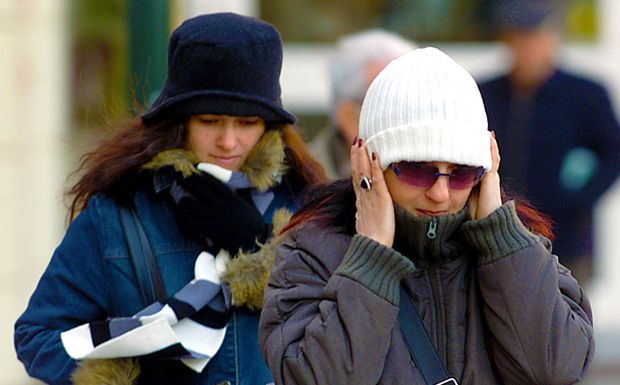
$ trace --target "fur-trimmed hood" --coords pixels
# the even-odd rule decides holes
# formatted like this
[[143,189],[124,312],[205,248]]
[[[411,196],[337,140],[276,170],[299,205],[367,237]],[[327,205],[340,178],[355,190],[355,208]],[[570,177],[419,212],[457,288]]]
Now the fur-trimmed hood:
[[[233,304],[237,306],[245,306],[255,309],[262,309],[263,299],[263,292],[268,280],[271,267],[274,262],[276,247],[282,242],[283,236],[279,234],[282,229],[290,220],[292,213],[286,209],[279,209],[274,213],[273,222],[273,236],[256,253],[241,253],[229,262],[226,273],[220,278],[230,286]],[[72,376],[73,385],[135,385],[140,373],[140,367],[139,360],[134,358],[120,359],[85,360],[79,363]]]
[[[285,158],[285,146],[279,130],[267,130],[248,155],[246,160],[240,170],[256,188],[263,191],[273,187],[281,181],[282,177],[286,171]],[[184,149],[171,149],[158,154],[149,162],[142,167],[148,170],[157,170],[164,167],[171,166],[185,177],[198,172],[195,165],[200,162],[195,155],[191,151]]]
[[[266,284],[269,270],[273,262],[275,249],[274,242],[276,235],[288,222],[292,214],[287,209],[280,209],[275,212],[272,220],[274,236],[255,253],[240,252],[236,257],[231,259],[222,280],[230,286],[233,304],[235,306],[245,306],[259,310],[262,306],[263,291]],[[267,130],[263,136],[251,151],[240,171],[245,174],[252,184],[259,190],[266,190],[278,184],[286,170],[284,162],[285,157],[284,144],[279,130]],[[171,166],[184,177],[199,172],[195,166],[199,161],[191,151],[184,149],[171,149],[158,154],[149,162],[143,166],[144,169],[155,170],[165,167]]]

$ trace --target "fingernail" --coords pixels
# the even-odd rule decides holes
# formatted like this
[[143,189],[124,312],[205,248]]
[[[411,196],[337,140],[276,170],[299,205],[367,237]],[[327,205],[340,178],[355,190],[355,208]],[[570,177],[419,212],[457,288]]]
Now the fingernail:
[[361,147],[362,145],[362,138],[359,138],[358,141],[358,147]]
[[493,137],[494,139],[496,136],[494,130],[491,130],[491,134]]
[[356,135],[353,139],[352,145],[355,145],[357,141],[357,137],[358,138]]
[[373,151],[372,156],[372,160],[375,161],[376,159],[376,155]]

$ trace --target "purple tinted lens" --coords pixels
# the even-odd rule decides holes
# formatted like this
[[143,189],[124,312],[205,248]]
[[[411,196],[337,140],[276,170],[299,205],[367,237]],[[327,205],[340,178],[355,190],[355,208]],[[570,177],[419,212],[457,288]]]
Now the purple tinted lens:
[[465,189],[471,187],[479,180],[483,173],[483,168],[479,167],[459,166],[452,170],[449,181],[449,187],[452,189]]
[[414,186],[427,188],[432,186],[438,178],[438,171],[437,167],[425,163],[409,162],[399,162],[395,168],[395,172],[401,181]]
[[437,167],[429,164],[416,162],[401,162],[391,166],[393,170],[400,180],[408,184],[418,187],[429,188],[435,183],[439,176],[445,176],[449,177],[449,188],[458,190],[472,187],[480,178],[484,171],[482,167],[459,166],[455,168],[448,174],[440,173]]

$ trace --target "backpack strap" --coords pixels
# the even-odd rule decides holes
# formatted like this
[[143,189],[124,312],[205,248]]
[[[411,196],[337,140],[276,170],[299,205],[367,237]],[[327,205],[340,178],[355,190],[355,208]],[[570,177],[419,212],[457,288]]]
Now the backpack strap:
[[408,347],[411,357],[418,366],[427,385],[458,385],[457,381],[449,374],[432,342],[430,337],[415,307],[409,294],[402,283],[400,289],[400,309],[398,315],[398,319],[402,335]]
[[132,205],[128,207],[119,205],[119,211],[121,223],[124,233],[129,253],[138,282],[145,307],[157,301],[162,302],[166,300],[166,293],[160,273],[147,237],[136,211]]

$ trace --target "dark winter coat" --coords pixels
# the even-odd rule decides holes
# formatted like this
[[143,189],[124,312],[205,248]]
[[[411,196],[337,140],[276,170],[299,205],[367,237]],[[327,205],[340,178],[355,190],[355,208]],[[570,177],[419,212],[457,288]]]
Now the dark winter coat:
[[[480,87],[489,121],[489,126],[496,134],[502,157],[500,171],[502,182],[508,190],[521,194],[539,209],[551,217],[556,224],[554,248],[563,263],[573,263],[577,257],[592,255],[592,223],[593,207],[599,198],[616,179],[620,172],[620,129],[608,93],[601,85],[590,80],[557,70],[551,77],[529,96],[518,95],[507,75],[481,83]],[[577,154],[588,154],[587,159],[578,158]],[[571,174],[583,180],[571,181]]]
[[434,219],[438,235],[434,240],[426,236],[431,218],[414,218],[398,209],[395,248],[388,248],[366,237],[347,234],[341,228],[322,226],[312,223],[298,226],[289,232],[280,246],[265,294],[265,302],[260,324],[259,343],[277,384],[328,384],[332,385],[423,384],[420,372],[412,362],[397,322],[400,279],[408,289],[439,353],[449,371],[462,385],[527,384],[571,384],[581,379],[593,355],[592,315],[588,300],[577,283],[551,253],[549,241],[526,230],[516,215],[513,203],[509,202],[483,220],[466,221],[465,212]]
[[[70,385],[72,373],[77,384],[131,385],[141,372],[138,384],[153,385],[157,384],[210,385],[222,384],[239,385],[264,385],[272,382],[272,377],[259,352],[257,341],[259,313],[254,304],[262,304],[262,293],[273,258],[268,244],[255,254],[239,256],[231,261],[223,281],[229,284],[235,306],[228,325],[224,342],[202,373],[197,374],[176,360],[85,360],[80,366],[68,356],[61,342],[60,333],[85,323],[112,317],[128,317],[145,308],[130,259],[121,225],[117,201],[106,194],[97,194],[90,199],[87,206],[70,225],[61,243],[56,250],[25,310],[15,324],[15,346],[18,357],[30,375],[53,385]],[[180,228],[178,215],[168,191],[172,181],[166,174],[155,173],[152,178],[139,183],[133,201],[158,265],[166,291],[170,295],[177,292],[194,278],[194,262],[205,246]],[[272,188],[274,199],[262,218],[269,224],[284,212],[278,209],[294,210],[297,206],[296,197],[300,187],[283,182]],[[98,376],[106,378],[104,383]]]

